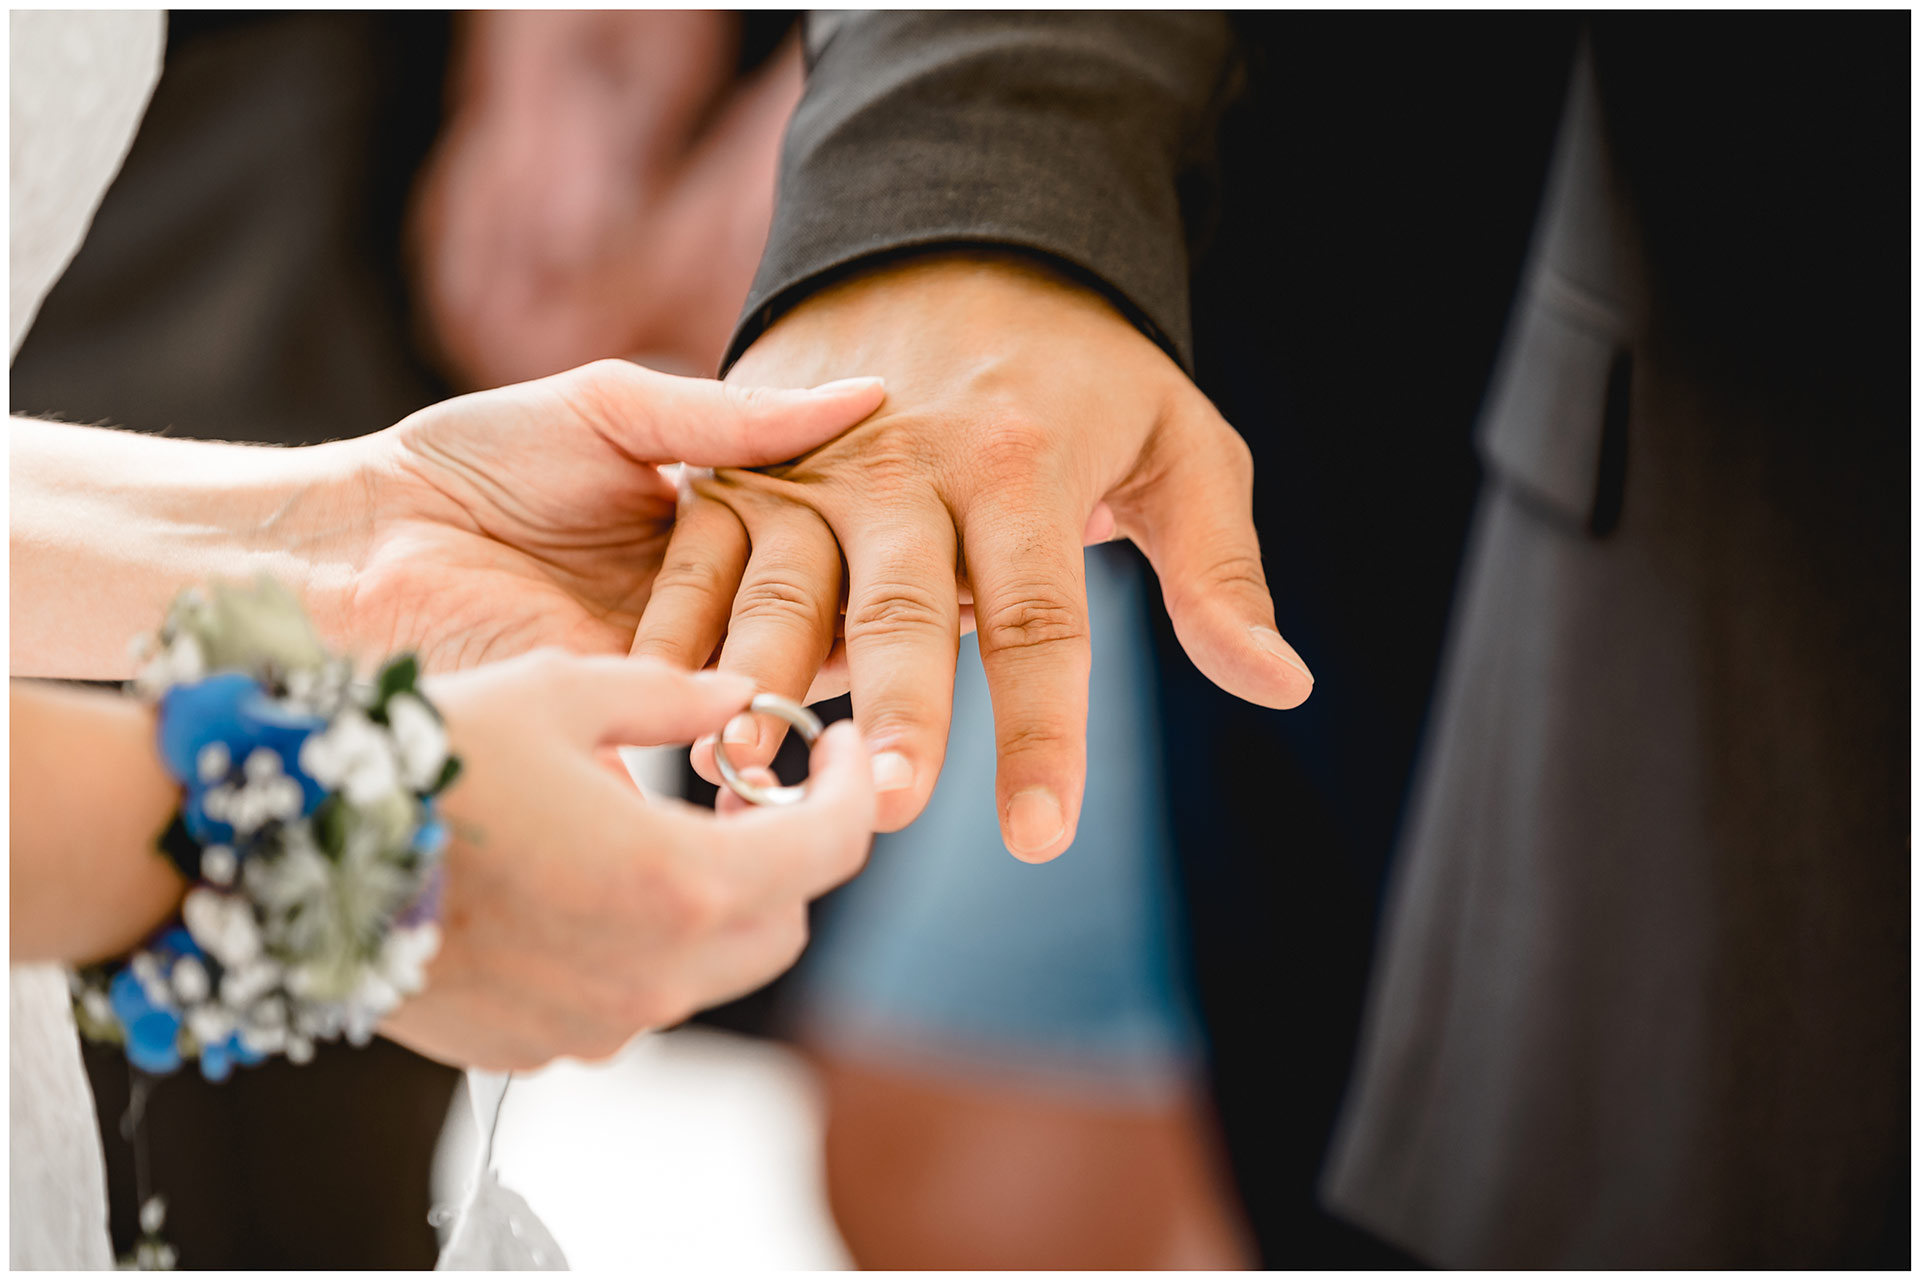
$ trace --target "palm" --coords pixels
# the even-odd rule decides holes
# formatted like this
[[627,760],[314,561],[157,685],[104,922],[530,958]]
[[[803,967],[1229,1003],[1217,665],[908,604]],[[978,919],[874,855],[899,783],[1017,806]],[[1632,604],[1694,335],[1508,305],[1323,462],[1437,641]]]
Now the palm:
[[598,410],[544,391],[499,399],[483,417],[418,415],[396,431],[389,495],[354,587],[355,613],[384,623],[388,648],[417,650],[430,670],[461,668],[550,645],[585,653],[626,653],[657,571],[674,515],[675,490],[655,463],[632,456],[603,431]]

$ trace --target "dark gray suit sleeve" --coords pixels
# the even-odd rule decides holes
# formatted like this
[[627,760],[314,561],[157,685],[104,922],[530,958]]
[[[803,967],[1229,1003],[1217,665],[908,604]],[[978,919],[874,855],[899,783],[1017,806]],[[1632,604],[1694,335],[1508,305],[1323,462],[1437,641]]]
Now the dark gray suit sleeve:
[[939,247],[1000,246],[1036,253],[1104,292],[1173,358],[1190,367],[1187,237],[1181,194],[1205,166],[1217,113],[1233,75],[1232,38],[1225,16],[1208,13],[878,13],[812,15],[808,21],[809,84],[785,139],[771,235],[725,366],[798,300],[854,269],[890,255]]

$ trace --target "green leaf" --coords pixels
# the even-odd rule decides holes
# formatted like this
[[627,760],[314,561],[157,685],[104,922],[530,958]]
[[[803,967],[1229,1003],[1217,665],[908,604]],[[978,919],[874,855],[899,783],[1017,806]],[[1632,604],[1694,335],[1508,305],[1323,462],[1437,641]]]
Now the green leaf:
[[419,664],[415,653],[404,653],[389,660],[379,671],[376,686],[376,695],[370,718],[384,724],[386,717],[385,710],[387,702],[398,693],[414,693],[419,676]]
[[461,760],[458,756],[449,753],[437,779],[426,791],[429,796],[437,795],[451,785],[459,776],[463,768]]

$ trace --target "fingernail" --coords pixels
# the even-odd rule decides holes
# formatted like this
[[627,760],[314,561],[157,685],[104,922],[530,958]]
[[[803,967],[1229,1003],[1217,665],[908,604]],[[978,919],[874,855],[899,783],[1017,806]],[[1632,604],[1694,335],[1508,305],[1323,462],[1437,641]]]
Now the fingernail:
[[874,785],[877,792],[889,792],[910,787],[913,781],[914,772],[911,762],[901,753],[894,751],[885,751],[872,756],[872,767]]
[[884,378],[874,376],[839,379],[811,388],[813,394],[824,396],[840,396],[877,387],[884,387]]
[[1263,650],[1278,657],[1301,672],[1310,682],[1314,679],[1310,670],[1295,651],[1278,632],[1265,626],[1256,625],[1249,628],[1250,635],[1254,643]]
[[1017,793],[1008,804],[1006,819],[1010,849],[1017,855],[1036,853],[1055,842],[1065,829],[1064,817],[1060,804],[1051,791],[1043,787],[1033,787]]
[[758,728],[752,716],[743,712],[730,720],[723,730],[723,740],[728,746],[751,747],[757,743],[759,737]]

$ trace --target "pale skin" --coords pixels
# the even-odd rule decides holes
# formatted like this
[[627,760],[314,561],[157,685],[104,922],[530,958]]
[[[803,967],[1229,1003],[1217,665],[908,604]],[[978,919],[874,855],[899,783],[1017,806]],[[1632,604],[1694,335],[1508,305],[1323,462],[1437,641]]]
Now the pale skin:
[[[424,993],[400,1007],[382,1031],[444,1061],[496,1068],[528,1067],[560,1055],[603,1058],[632,1036],[759,985],[790,964],[805,942],[805,903],[859,869],[872,831],[871,768],[857,734],[835,729],[816,746],[807,801],[775,811],[700,813],[675,804],[650,805],[603,760],[611,745],[680,742],[721,725],[752,693],[750,678],[686,673],[622,657],[673,513],[674,491],[657,466],[666,457],[781,457],[831,435],[870,411],[883,393],[877,383],[745,400],[718,386],[606,363],[540,382],[444,403],[370,438],[296,451],[161,440],[15,420],[12,430],[13,674],[118,677],[130,674],[125,638],[152,629],[175,589],[208,576],[271,569],[305,590],[322,633],[368,657],[418,647],[430,671],[486,663],[428,683],[468,772],[444,797],[452,831],[441,948]],[[85,961],[125,951],[174,910],[183,888],[150,845],[179,800],[153,752],[152,712],[127,699],[13,682],[11,959]],[[601,656],[560,655],[555,644]]]
[[[757,339],[727,376],[737,385],[795,386],[858,367],[888,378],[887,404],[857,428],[789,464],[752,471],[726,468],[695,484],[698,500],[682,515],[633,649],[690,668],[710,661],[779,693],[820,697],[851,688],[856,719],[875,757],[881,831],[902,828],[924,808],[943,762],[959,634],[975,622],[995,712],[1000,823],[1008,850],[1029,862],[1054,858],[1072,844],[1084,783],[1089,648],[1082,545],[1116,535],[1133,539],[1153,562],[1179,642],[1200,669],[1221,688],[1265,707],[1296,707],[1312,690],[1311,672],[1279,634],[1251,516],[1252,470],[1248,448],[1176,364],[1100,296],[1020,257],[983,253],[932,254],[870,271],[811,296]],[[738,760],[770,760],[780,731],[744,718],[726,731]],[[696,745],[695,766],[712,779],[711,743]]]
[[860,420],[885,396],[877,379],[799,395],[742,394],[709,381],[668,377],[622,361],[602,361],[546,379],[443,402],[371,436],[297,450],[166,439],[21,419],[10,422],[12,674],[114,680],[132,675],[131,640],[154,627],[175,591],[216,573],[236,577],[271,571],[302,593],[325,639],[368,656],[415,648],[429,671],[463,667],[549,645],[584,653],[625,653],[653,582],[675,511],[676,488],[663,463],[786,458]]

